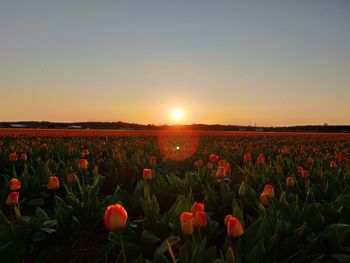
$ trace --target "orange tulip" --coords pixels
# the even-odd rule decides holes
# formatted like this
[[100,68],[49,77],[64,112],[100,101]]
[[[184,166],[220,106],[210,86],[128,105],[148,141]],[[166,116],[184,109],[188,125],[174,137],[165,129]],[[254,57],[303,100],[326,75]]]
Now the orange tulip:
[[187,236],[191,236],[193,234],[194,230],[194,222],[195,220],[192,213],[190,212],[183,212],[180,216],[180,221],[182,233]]
[[118,204],[114,204],[116,205],[112,205],[108,206],[105,212],[104,218],[105,226],[109,231],[120,230],[125,228],[128,217],[128,215],[124,207]]
[[48,181],[47,188],[50,190],[57,190],[59,187],[59,180],[57,176],[51,176]]
[[151,180],[152,178],[152,170],[150,169],[146,169],[146,167],[143,171],[143,179],[146,180]]
[[243,235],[243,228],[241,222],[236,217],[232,217],[232,216],[228,218],[227,219],[227,232],[228,236],[233,237],[239,237]]
[[21,181],[15,178],[11,178],[13,179],[10,179],[9,184],[9,189],[12,191],[19,191],[17,190],[21,189]]
[[8,196],[6,200],[6,204],[9,205],[16,205],[18,203],[19,197],[19,192],[11,192]]
[[88,166],[88,161],[85,159],[80,159],[78,164],[78,168],[82,170],[87,170]]
[[204,227],[207,225],[207,217],[205,212],[203,211],[197,211],[195,214],[194,221],[194,225],[197,227],[203,228]]

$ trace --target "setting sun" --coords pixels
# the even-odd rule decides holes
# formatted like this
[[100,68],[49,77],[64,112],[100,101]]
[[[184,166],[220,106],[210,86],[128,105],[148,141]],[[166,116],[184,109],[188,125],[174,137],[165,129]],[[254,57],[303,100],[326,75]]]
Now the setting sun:
[[172,116],[173,120],[177,121],[181,121],[184,117],[184,114],[182,110],[178,109],[177,109],[172,112]]

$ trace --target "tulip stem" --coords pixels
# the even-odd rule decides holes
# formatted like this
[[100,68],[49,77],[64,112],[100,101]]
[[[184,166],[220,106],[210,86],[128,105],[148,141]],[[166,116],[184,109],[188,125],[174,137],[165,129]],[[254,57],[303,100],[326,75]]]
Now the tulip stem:
[[126,259],[125,250],[124,244],[121,231],[119,231],[120,238],[122,251],[123,255],[123,262],[126,263],[127,263]]

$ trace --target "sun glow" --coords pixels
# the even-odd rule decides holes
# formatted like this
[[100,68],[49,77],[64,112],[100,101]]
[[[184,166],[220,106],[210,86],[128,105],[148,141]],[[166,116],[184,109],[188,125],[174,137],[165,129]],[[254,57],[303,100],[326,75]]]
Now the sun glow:
[[173,111],[171,115],[173,119],[173,120],[178,121],[179,121],[183,120],[184,116],[184,114],[182,110],[178,109],[177,109]]

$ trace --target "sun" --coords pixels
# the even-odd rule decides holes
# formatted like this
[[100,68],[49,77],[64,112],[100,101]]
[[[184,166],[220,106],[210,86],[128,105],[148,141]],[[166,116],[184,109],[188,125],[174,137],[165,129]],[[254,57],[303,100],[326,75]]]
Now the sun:
[[184,112],[180,109],[177,109],[173,111],[171,115],[173,119],[173,120],[178,121],[179,121],[183,120],[184,116]]

